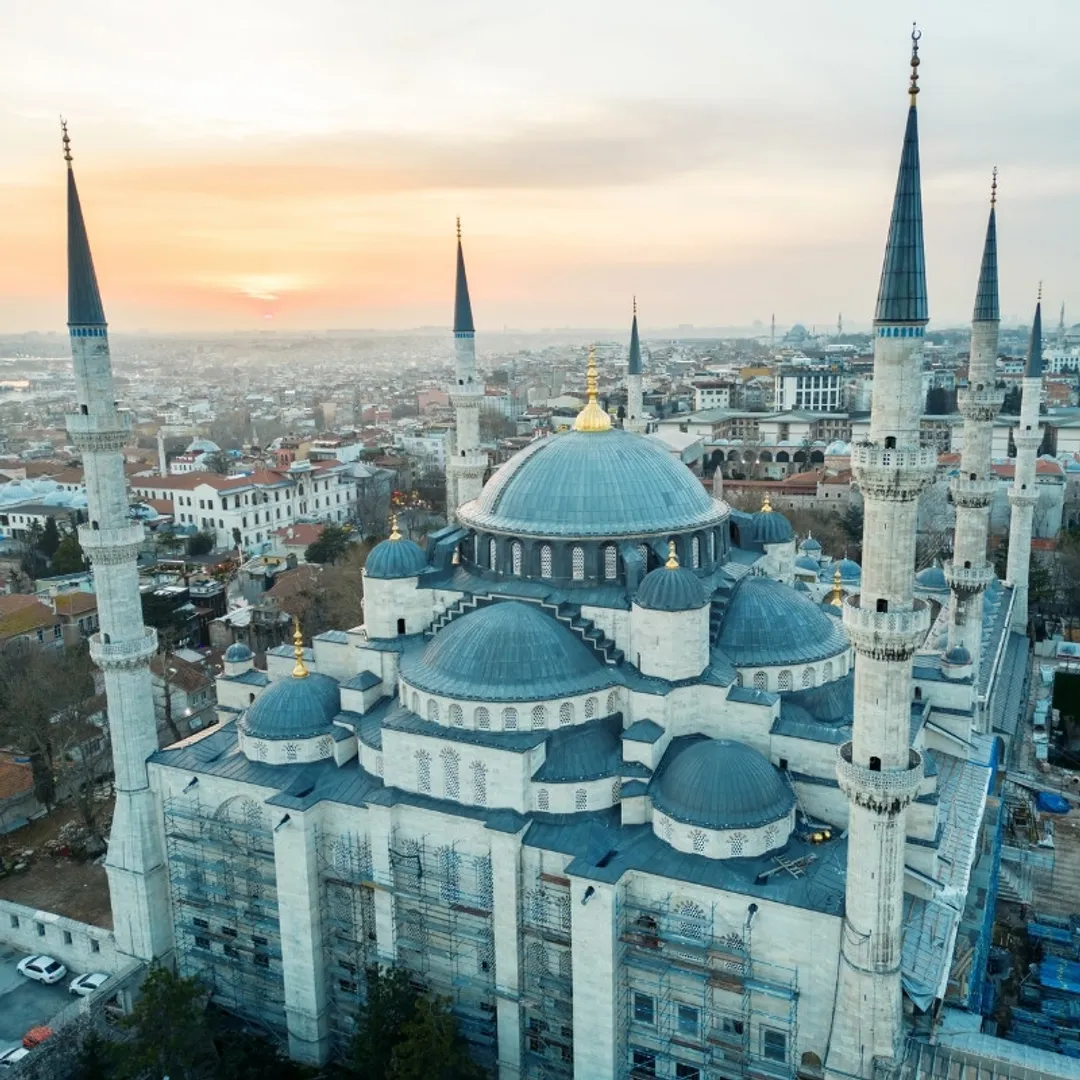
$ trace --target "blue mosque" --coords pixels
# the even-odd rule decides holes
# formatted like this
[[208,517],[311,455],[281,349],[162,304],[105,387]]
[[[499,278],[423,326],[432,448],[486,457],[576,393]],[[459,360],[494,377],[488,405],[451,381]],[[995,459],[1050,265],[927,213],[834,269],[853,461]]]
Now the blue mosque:
[[[595,361],[587,369],[588,400],[570,431],[534,441],[489,477],[476,417],[482,385],[476,374],[473,315],[459,230],[454,328],[456,433],[447,468],[453,520],[421,547],[394,531],[366,561],[363,622],[270,651],[264,671],[243,644],[229,648],[218,684],[219,725],[147,757],[144,849],[110,853],[117,893],[139,879],[150,887],[117,905],[118,938],[204,978],[218,1004],[281,1034],[294,1058],[317,1065],[347,1046],[373,964],[402,966],[449,1001],[475,1058],[501,1079],[871,1077],[931,1030],[943,1006],[978,1009],[994,914],[983,887],[1002,810],[994,794],[1001,730],[1026,667],[1026,639],[1013,628],[1013,587],[995,580],[974,589],[976,563],[942,570],[945,598],[934,611],[913,580],[914,494],[932,478],[937,455],[918,444],[908,376],[927,320],[916,102],[917,39],[902,159],[879,294],[873,431],[852,455],[868,511],[864,566],[842,560],[822,584],[820,544],[798,540],[780,512],[739,513],[633,424],[618,428],[597,402]],[[635,313],[627,358],[630,422],[640,415],[641,354]],[[996,263],[983,262],[978,295],[997,294]],[[73,274],[92,272],[88,250],[72,259]],[[86,242],[79,210],[75,246]]]

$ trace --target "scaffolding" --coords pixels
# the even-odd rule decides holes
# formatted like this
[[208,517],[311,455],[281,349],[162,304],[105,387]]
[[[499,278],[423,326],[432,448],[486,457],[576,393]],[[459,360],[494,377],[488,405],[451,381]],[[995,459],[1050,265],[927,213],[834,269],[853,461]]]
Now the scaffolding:
[[335,1053],[346,1053],[356,1032],[356,1017],[367,1000],[367,970],[377,962],[377,942],[371,848],[369,840],[354,834],[336,836],[318,844],[319,889],[325,971],[328,982],[328,1009],[331,1039]]
[[618,917],[620,957],[619,1010],[623,1080],[659,1075],[742,1080],[752,1078],[789,1078],[796,1074],[798,986],[796,970],[753,959],[750,924],[727,930],[715,914],[688,900],[648,900],[625,896],[620,903]]
[[395,831],[391,842],[389,879],[374,882],[394,895],[394,927],[397,964],[415,973],[423,989],[447,998],[474,1060],[484,1068],[494,1069],[497,1053],[492,867],[490,857],[462,855],[454,844],[430,845],[424,838],[416,839]]
[[531,882],[522,897],[521,932],[523,966],[521,1076],[527,1080],[568,1080],[573,1077],[573,1028],[570,882],[568,878],[541,872]]
[[177,796],[165,801],[164,813],[169,879],[173,906],[178,967],[182,975],[199,977],[210,988],[215,1002],[227,1010],[281,1035],[285,1032],[284,991],[273,840],[257,801],[235,797],[211,812],[194,800]]

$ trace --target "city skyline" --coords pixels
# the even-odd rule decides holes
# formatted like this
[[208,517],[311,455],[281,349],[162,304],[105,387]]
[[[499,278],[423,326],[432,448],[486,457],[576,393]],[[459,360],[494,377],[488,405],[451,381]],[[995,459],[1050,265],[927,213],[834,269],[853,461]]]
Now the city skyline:
[[[184,26],[109,0],[90,13],[60,16],[58,2],[19,12],[0,51],[0,117],[10,164],[0,181],[0,331],[59,328],[63,322],[62,172],[57,113],[67,115],[111,322],[117,330],[390,328],[450,324],[454,216],[462,216],[478,329],[628,325],[630,294],[638,294],[644,327],[778,322],[869,324],[884,215],[896,175],[897,108],[905,84],[891,72],[907,48],[907,11],[847,12],[839,2],[809,10],[790,3],[772,20],[689,2],[676,20],[643,4],[546,7],[544,14],[505,13],[485,2],[458,6],[451,15],[422,2],[394,12],[320,2],[295,15],[279,5],[187,6]],[[1017,26],[1002,5],[950,3],[924,24],[921,117],[932,326],[956,325],[971,316],[970,264],[979,252],[992,164],[1000,167],[1003,315],[1026,312],[1040,278],[1052,314],[1080,280],[1080,258],[1063,239],[1080,224],[1080,160],[1063,133],[1080,118],[1080,92],[1069,72],[1068,28],[1080,29],[1080,15],[1058,2]]]

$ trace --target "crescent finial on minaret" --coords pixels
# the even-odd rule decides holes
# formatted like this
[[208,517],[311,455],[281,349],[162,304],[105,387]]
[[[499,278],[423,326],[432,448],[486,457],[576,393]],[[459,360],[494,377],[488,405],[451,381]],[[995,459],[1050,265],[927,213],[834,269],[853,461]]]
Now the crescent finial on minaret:
[[995,164],[992,171],[991,198],[991,207],[996,207],[997,183],[998,169]]
[[922,34],[914,22],[911,35],[912,45],[910,85],[909,86],[910,104],[914,106],[919,92],[918,79],[918,68],[920,64],[919,54],[919,44]]
[[72,156],[70,148],[70,138],[66,121],[61,115],[60,119],[62,134],[62,140],[64,151],[64,159],[70,170],[72,163]]
[[460,216],[456,216],[456,237],[459,244],[462,238],[461,224],[461,220]]

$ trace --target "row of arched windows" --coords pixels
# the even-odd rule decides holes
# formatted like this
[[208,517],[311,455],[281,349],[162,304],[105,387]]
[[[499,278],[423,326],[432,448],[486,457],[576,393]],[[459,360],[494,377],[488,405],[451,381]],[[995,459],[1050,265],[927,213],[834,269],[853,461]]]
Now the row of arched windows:
[[[447,747],[440,752],[443,774],[443,789],[445,798],[460,800],[460,755],[455,749]],[[428,751],[421,749],[414,752],[417,791],[421,793],[430,793],[432,789],[432,755]],[[474,804],[483,806],[487,804],[487,766],[477,760],[470,764]]]
[[[796,687],[792,669],[781,669],[776,676],[776,691],[781,692],[793,691]],[[818,685],[818,677],[816,667],[808,666],[801,671],[799,678],[800,689],[809,689]],[[752,685],[755,690],[770,690],[769,675],[766,671],[760,670],[753,673]],[[832,661],[825,661],[821,669],[821,681],[826,684],[834,679],[834,667]],[[846,668],[842,664],[838,675],[846,674]],[[740,675],[738,684],[742,685],[742,676]]]
[[[418,692],[413,691],[408,696],[403,686],[401,694],[403,703],[407,702],[412,712],[419,716],[423,707],[427,720],[432,723],[441,723],[442,712],[439,701],[434,698],[428,698],[425,703]],[[548,727],[549,705],[538,703],[530,707],[528,715],[530,725],[533,730],[542,730]],[[522,719],[516,706],[505,706],[498,713],[502,723],[502,730],[515,731],[520,729]],[[476,706],[471,715],[476,730],[492,730],[492,711],[486,706]],[[558,726],[571,726],[576,721],[576,707],[574,702],[564,701],[557,706]],[[447,709],[450,727],[465,728],[465,711],[459,703],[451,703]],[[590,696],[584,703],[584,716],[586,720],[595,719],[599,714],[599,698]],[[613,690],[606,697],[606,715],[611,715],[619,710],[618,692]]]

